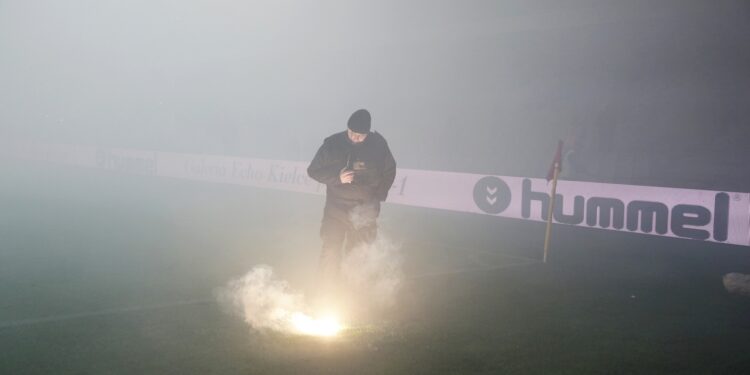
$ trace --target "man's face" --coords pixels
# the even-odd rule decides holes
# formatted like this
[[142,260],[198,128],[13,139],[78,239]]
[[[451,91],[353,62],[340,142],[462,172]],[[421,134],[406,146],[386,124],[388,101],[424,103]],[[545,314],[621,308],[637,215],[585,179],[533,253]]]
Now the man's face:
[[362,142],[366,139],[368,134],[366,133],[357,133],[349,129],[347,129],[349,139],[352,143],[357,144]]

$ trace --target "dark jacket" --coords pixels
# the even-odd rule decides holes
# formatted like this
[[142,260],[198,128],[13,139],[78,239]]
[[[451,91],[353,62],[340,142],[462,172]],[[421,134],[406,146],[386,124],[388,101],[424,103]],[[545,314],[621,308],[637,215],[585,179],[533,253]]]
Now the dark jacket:
[[[370,133],[364,141],[358,144],[351,143],[345,131],[333,135],[325,139],[308,168],[308,175],[315,180],[327,186],[327,200],[358,204],[375,201],[384,201],[394,181],[396,172],[396,163],[383,136],[375,132]],[[339,175],[344,168],[355,171],[353,182],[349,184],[341,184]]]

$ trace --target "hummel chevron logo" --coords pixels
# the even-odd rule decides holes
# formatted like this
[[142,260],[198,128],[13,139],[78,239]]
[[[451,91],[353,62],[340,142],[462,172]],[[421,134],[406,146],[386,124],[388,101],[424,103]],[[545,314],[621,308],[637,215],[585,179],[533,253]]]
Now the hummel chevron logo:
[[478,208],[487,213],[496,214],[503,212],[509,205],[511,200],[511,192],[507,184],[499,178],[492,176],[488,176],[478,180],[474,188],[474,200]]
[[491,205],[494,205],[497,201],[497,197],[494,195],[496,194],[498,189],[497,187],[493,187],[487,186],[486,189],[488,193],[488,195],[486,198],[487,202]]

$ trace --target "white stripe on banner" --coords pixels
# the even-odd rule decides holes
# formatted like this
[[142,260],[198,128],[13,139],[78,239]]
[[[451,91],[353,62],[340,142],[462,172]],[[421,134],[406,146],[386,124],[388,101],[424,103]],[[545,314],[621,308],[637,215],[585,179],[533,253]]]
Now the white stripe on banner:
[[[554,222],[571,225],[750,246],[750,193],[715,191],[569,181],[560,181],[557,188],[556,206],[553,214]],[[306,173],[307,162],[245,158],[217,155],[205,155],[29,142],[15,142],[1,146],[0,155],[130,173],[151,175],[217,183],[233,184],[305,193],[324,194],[324,186],[309,178]],[[544,179],[408,169],[398,169],[396,179],[388,198],[388,203],[490,215],[519,219],[545,221],[550,188]]]

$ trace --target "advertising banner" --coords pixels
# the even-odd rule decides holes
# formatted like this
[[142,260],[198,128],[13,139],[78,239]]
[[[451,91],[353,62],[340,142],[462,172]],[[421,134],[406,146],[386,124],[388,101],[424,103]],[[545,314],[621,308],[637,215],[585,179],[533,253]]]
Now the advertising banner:
[[[556,223],[602,229],[750,246],[750,193],[569,181],[558,181],[553,219]],[[306,171],[308,162],[244,158],[219,155],[206,155],[30,142],[4,142],[0,155],[10,157],[109,170],[117,172],[158,176],[217,183],[241,185],[303,193],[324,194],[325,187],[308,177]],[[550,187],[545,179],[409,169],[400,168],[386,202],[397,204],[497,216],[516,219],[546,221]]]

